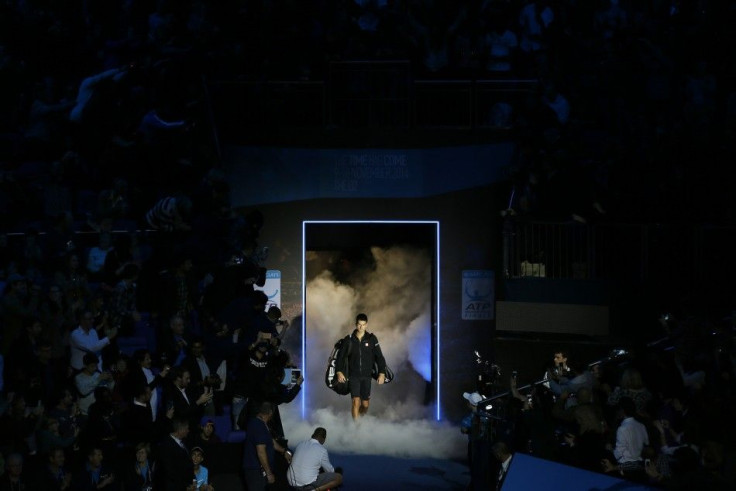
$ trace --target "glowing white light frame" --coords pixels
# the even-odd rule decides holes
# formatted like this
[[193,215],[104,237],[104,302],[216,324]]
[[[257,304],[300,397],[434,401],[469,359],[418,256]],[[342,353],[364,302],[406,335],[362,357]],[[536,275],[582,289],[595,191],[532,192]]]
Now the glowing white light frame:
[[306,418],[306,392],[308,388],[306,381],[306,227],[310,224],[428,224],[435,225],[436,234],[435,243],[436,262],[435,269],[436,282],[435,317],[435,344],[436,388],[436,420],[440,421],[441,417],[440,396],[440,320],[440,221],[402,220],[304,220],[302,224],[302,344],[301,348],[302,372],[305,376],[305,382],[302,387],[301,402],[302,418]]

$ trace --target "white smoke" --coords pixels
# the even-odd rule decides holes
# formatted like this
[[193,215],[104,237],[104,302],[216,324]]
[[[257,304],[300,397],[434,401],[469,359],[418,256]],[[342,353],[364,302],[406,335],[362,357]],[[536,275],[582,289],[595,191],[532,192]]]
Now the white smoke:
[[[385,249],[370,247],[372,263],[358,270],[352,269],[344,284],[336,280],[339,252],[309,251],[307,258],[312,275],[306,286],[306,377],[302,395],[290,404],[281,406],[282,417],[289,440],[296,442],[309,437],[317,425],[328,429],[328,447],[338,452],[416,457],[457,458],[465,454],[466,440],[457,427],[434,421],[434,401],[425,404],[431,381],[431,319],[432,297],[431,256],[427,250],[399,246]],[[325,386],[324,377],[327,362],[334,343],[354,330],[355,316],[361,312],[368,314],[368,330],[378,337],[384,356],[397,377],[392,383],[380,386],[373,382],[370,412],[356,423],[350,415],[351,400],[349,396],[339,396]],[[301,419],[301,397],[305,397],[306,419]]]
[[302,419],[297,405],[280,405],[281,417],[291,447],[310,437],[317,426],[327,428],[327,440],[325,444],[329,451],[343,454],[380,455],[408,458],[423,458],[454,459],[463,458],[467,450],[467,437],[461,434],[459,428],[446,423],[438,422],[428,419],[405,419],[395,420],[385,419],[369,414],[364,416],[356,422],[351,419],[349,408],[349,396],[344,396],[344,408],[338,411],[325,408],[312,411],[306,419]]

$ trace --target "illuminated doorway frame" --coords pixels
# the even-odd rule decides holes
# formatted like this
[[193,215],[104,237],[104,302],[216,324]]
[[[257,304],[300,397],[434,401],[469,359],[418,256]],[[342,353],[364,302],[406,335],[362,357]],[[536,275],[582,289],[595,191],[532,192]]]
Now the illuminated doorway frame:
[[[433,362],[433,374],[435,381],[435,417],[438,422],[441,418],[440,391],[440,355],[441,351],[440,334],[440,221],[404,220],[304,220],[302,224],[302,321],[301,368],[306,380],[306,262],[307,240],[307,229],[308,225],[325,224],[337,225],[344,224],[384,224],[433,225],[435,229],[434,260],[434,307],[434,331],[430,334],[434,335],[433,354],[429,357]],[[308,384],[304,384],[302,391],[301,404],[302,418],[306,417],[306,394],[309,389]]]

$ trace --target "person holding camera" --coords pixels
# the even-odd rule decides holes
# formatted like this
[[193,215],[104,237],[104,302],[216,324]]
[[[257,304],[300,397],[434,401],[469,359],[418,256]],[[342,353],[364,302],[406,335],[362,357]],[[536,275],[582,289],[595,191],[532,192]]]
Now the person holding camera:
[[203,414],[204,407],[212,402],[213,394],[210,388],[205,387],[202,393],[192,391],[190,387],[190,373],[185,367],[179,366],[174,366],[170,372],[170,377],[172,381],[165,389],[164,395],[165,407],[167,411],[172,408],[174,409],[174,418],[183,418],[190,422],[190,429],[196,429]]
[[[205,357],[205,345],[203,339],[198,337],[192,340],[189,346],[189,355],[182,361],[181,366],[187,369],[190,375],[190,389],[197,397],[206,390],[211,391],[214,397],[215,391],[220,388],[222,381],[216,370],[216,365]],[[206,404],[203,409],[203,415],[215,416],[215,404]]]
[[366,414],[370,403],[371,385],[373,366],[377,364],[378,375],[377,382],[381,386],[385,381],[386,363],[377,338],[374,334],[367,332],[368,319],[366,314],[361,313],[356,316],[356,328],[350,336],[346,347],[340,351],[336,364],[339,369],[336,373],[338,383],[348,382],[352,401],[351,413],[354,420]]
[[110,388],[114,386],[113,376],[108,372],[102,372],[98,370],[99,364],[99,359],[94,353],[86,353],[83,358],[83,368],[74,378],[74,383],[79,395],[78,403],[81,413],[86,415],[90,407],[95,401],[95,391],[98,387],[105,386]]

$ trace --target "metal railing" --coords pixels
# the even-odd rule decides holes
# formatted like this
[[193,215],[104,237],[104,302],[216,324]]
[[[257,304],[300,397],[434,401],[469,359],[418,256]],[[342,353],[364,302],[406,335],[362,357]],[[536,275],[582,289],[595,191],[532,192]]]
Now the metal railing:
[[355,128],[445,129],[466,130],[478,128],[498,128],[494,113],[499,104],[505,104],[520,112],[524,106],[523,101],[538,85],[537,80],[470,80],[426,80],[414,79],[411,63],[407,61],[343,61],[330,63],[325,80],[303,81],[299,80],[277,81],[210,81],[210,90],[216,118],[223,133],[227,133],[228,128],[261,130],[268,128],[350,129]]
[[736,246],[736,227],[702,225],[622,224],[605,223],[593,224],[541,222],[509,219],[504,226],[503,267],[506,278],[538,277],[570,279],[608,279],[643,282],[655,280],[664,286],[670,283],[693,284],[712,281],[719,277],[730,276],[736,272],[736,260],[731,252]]

